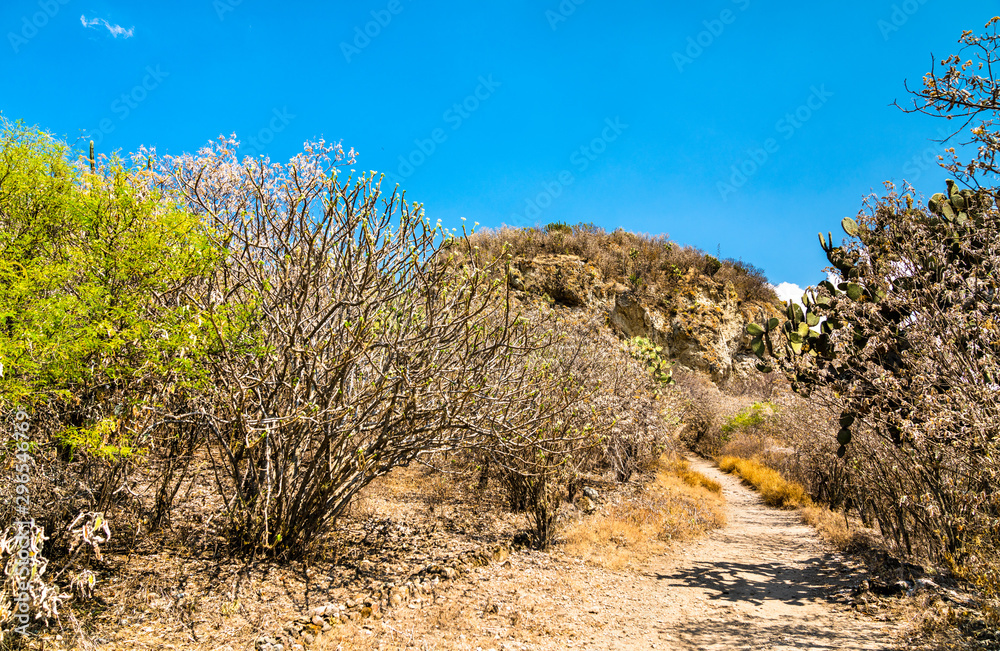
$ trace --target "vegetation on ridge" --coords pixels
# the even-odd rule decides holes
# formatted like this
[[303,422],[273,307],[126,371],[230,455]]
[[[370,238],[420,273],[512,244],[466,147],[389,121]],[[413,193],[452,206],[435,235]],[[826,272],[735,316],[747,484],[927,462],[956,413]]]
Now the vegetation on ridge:
[[619,229],[610,233],[591,224],[570,225],[555,223],[539,228],[516,228],[482,229],[470,238],[473,245],[479,247],[480,260],[490,260],[505,255],[530,259],[543,254],[576,255],[595,266],[607,280],[614,280],[655,300],[660,300],[676,291],[684,277],[690,273],[711,277],[715,281],[732,284],[740,300],[776,302],[777,298],[762,269],[741,260],[728,259],[720,260],[693,247],[680,245],[670,241],[665,235],[654,236],[632,233]]

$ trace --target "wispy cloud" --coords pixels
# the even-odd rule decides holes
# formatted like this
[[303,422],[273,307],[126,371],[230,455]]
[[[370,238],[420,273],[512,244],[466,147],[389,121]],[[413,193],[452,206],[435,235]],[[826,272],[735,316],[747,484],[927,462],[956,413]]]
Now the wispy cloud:
[[99,18],[88,20],[85,15],[81,15],[80,19],[83,27],[97,27],[102,25],[116,38],[119,36],[126,38],[132,37],[134,33],[134,26],[127,29],[117,24],[110,24],[107,20]]

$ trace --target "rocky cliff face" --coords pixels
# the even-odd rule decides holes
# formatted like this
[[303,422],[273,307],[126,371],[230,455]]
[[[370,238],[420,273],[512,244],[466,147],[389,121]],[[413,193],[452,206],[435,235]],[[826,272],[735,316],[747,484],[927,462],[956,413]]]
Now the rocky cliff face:
[[528,296],[539,297],[570,308],[584,308],[603,311],[612,327],[624,337],[645,337],[664,348],[664,356],[676,360],[680,366],[707,374],[717,382],[752,368],[755,359],[750,352],[746,324],[779,315],[777,306],[764,302],[741,302],[731,284],[724,284],[692,271],[678,280],[676,290],[668,296],[645,296],[616,281],[604,279],[600,271],[580,257],[565,255],[543,255],[530,260],[522,258],[514,259],[510,280],[511,288]]

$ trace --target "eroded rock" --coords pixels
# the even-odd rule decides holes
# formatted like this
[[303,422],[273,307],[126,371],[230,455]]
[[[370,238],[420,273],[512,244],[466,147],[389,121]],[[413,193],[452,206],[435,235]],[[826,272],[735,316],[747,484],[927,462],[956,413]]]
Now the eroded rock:
[[644,296],[617,282],[605,280],[599,270],[578,256],[562,255],[542,255],[530,260],[520,258],[513,261],[510,282],[512,289],[571,308],[582,307],[605,312],[611,325],[625,338],[643,337],[664,348],[662,357],[675,360],[683,367],[709,375],[716,383],[726,379],[735,372],[749,372],[755,361],[748,348],[750,339],[746,332],[747,324],[780,315],[777,306],[764,302],[741,302],[731,283],[721,283],[691,270],[679,280],[676,290],[667,296]]

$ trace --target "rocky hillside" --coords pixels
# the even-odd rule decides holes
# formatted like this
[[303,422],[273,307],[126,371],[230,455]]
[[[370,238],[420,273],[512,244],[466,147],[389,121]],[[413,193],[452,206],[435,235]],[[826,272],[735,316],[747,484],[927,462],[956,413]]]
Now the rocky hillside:
[[603,312],[616,332],[625,337],[643,337],[664,348],[662,356],[676,361],[679,366],[707,374],[716,382],[724,381],[734,373],[752,370],[754,359],[750,352],[746,324],[779,315],[776,301],[741,298],[731,281],[720,281],[699,272],[693,267],[688,268],[672,287],[640,291],[604,274],[594,262],[576,255],[560,254],[542,254],[529,258],[515,256],[511,264],[510,286],[525,299],[539,297],[566,308],[585,309]]

